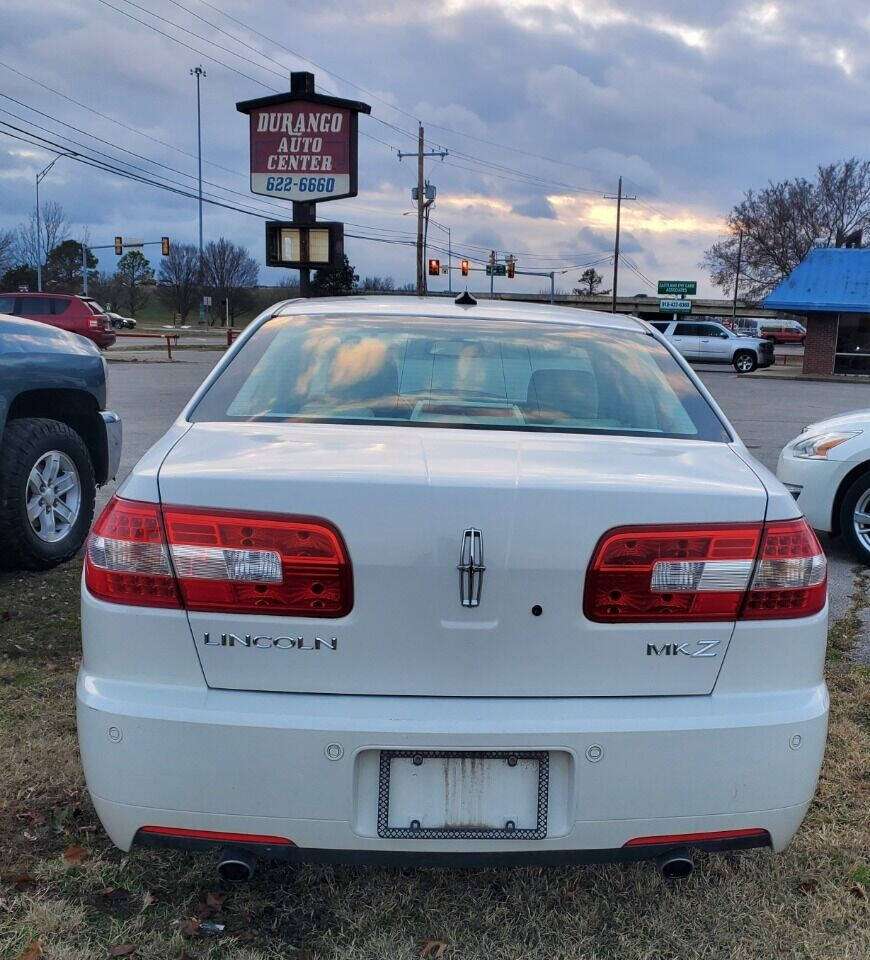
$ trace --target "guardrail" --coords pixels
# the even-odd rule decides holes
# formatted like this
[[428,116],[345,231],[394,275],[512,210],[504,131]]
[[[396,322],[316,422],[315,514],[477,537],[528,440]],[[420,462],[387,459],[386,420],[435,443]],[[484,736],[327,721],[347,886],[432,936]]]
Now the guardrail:
[[180,333],[122,333],[114,330],[116,338],[137,338],[160,339],[165,339],[166,343],[168,358],[171,362],[173,360],[172,351],[174,345],[177,349]]

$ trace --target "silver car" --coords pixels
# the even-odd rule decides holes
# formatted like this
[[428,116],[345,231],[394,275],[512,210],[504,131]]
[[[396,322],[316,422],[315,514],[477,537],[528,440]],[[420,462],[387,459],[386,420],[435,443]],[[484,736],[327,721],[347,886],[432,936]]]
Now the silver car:
[[760,367],[769,367],[774,361],[773,345],[767,340],[739,335],[718,323],[689,320],[665,321],[652,321],[653,326],[665,336],[687,360],[694,362],[731,364],[740,373],[749,373]]

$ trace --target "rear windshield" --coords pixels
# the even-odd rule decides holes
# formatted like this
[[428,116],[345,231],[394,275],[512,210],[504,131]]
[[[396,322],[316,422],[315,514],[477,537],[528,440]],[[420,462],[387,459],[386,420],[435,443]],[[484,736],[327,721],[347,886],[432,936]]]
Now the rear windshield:
[[271,319],[255,332],[193,410],[193,422],[319,422],[647,435],[726,441],[730,438],[713,410],[665,347],[645,332],[506,320],[402,317],[301,316]]

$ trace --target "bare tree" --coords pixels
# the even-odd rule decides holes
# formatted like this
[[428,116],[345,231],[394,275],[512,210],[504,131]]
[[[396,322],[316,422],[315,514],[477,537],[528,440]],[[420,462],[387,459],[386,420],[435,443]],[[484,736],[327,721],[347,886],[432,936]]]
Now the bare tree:
[[734,207],[727,218],[728,235],[705,251],[700,265],[710,271],[712,283],[729,293],[733,292],[741,232],[742,242],[739,293],[748,299],[760,299],[793,270],[806,256],[816,242],[824,246],[836,246],[855,231],[867,229],[870,224],[870,162],[853,158],[819,168],[813,181],[801,178],[774,183],[770,182],[760,191],[747,190],[743,200]]
[[573,289],[574,294],[581,296],[585,296],[606,295],[611,290],[598,290],[603,282],[603,276],[591,267],[585,270],[578,279],[579,286]]
[[239,315],[249,310],[253,303],[252,288],[257,285],[259,277],[259,266],[244,247],[235,244],[222,237],[215,241],[209,241],[203,252],[203,285],[212,297],[214,318],[224,317],[225,303],[229,302],[229,315],[232,322]]
[[198,248],[192,244],[178,244],[171,247],[168,255],[161,260],[158,275],[158,294],[161,300],[184,322],[193,308],[197,305],[199,298],[198,273]]
[[117,275],[106,272],[99,272],[94,278],[89,280],[89,289],[90,295],[108,309],[115,310],[120,306],[122,298],[122,287]]
[[37,242],[37,219],[35,209],[31,214],[29,220],[17,227],[15,235],[15,262],[36,268],[38,264],[40,251],[44,265],[48,253],[68,238],[70,233],[69,222],[61,205],[53,200],[40,205],[40,225],[41,247]]
[[15,252],[15,246],[16,240],[14,230],[10,230],[0,231],[0,276],[8,270],[12,268],[16,261]]
[[143,286],[154,282],[154,272],[149,262],[139,250],[131,250],[119,260],[115,278],[118,284],[121,302],[129,312],[131,317],[135,317],[137,310],[142,308],[148,300],[149,291]]
[[374,276],[369,278],[368,276],[364,278],[361,289],[366,292],[389,292],[395,290],[395,284],[393,278],[389,276],[385,277]]

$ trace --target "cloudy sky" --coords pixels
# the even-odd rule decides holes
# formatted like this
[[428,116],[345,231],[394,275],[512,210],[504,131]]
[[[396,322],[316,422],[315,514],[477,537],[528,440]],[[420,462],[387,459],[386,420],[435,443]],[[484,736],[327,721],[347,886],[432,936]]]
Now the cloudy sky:
[[[491,248],[516,254],[521,269],[560,270],[556,284],[568,291],[587,262],[610,276],[615,202],[603,198],[623,175],[626,192],[638,197],[623,206],[623,249],[619,293],[654,292],[644,279],[698,278],[700,294],[713,291],[698,265],[701,253],[720,234],[725,214],[746,189],[773,179],[812,174],[818,164],[865,152],[870,99],[867,95],[870,8],[863,0],[761,2],[734,0],[442,0],[438,3],[339,0],[0,0],[0,121],[18,128],[129,170],[195,191],[196,159],[195,84],[189,69],[202,63],[204,192],[248,213],[205,205],[205,239],[224,235],[244,244],[262,262],[264,222],[250,211],[289,218],[289,206],[248,193],[247,124],[234,102],[288,89],[290,70],[312,69],[320,90],[372,103],[372,117],[361,117],[359,197],[320,206],[319,218],[346,221],[346,232],[389,240],[347,239],[346,249],[360,274],[413,280],[412,217],[409,191],[416,178],[413,160],[398,161],[397,150],[415,150],[417,118],[425,124],[428,148],[449,150],[447,160],[427,160],[427,173],[439,192],[433,218],[451,230],[454,256],[482,257]],[[43,181],[40,197],[63,204],[77,237],[86,228],[93,243],[109,243],[115,234],[196,241],[196,201],[62,158]],[[34,175],[54,154],[1,133],[11,128],[0,124],[0,230],[24,219],[34,207]],[[539,289],[547,282],[534,277],[500,282],[507,290]],[[263,267],[262,283],[276,283],[280,272]],[[446,245],[446,232],[433,226],[430,240]],[[99,266],[111,270],[115,258],[106,250]]]

